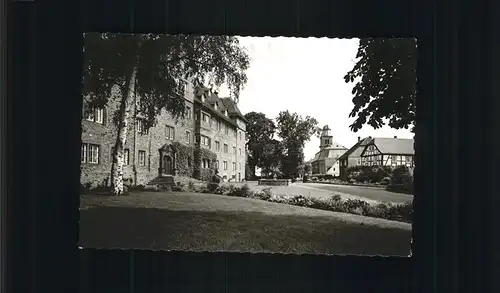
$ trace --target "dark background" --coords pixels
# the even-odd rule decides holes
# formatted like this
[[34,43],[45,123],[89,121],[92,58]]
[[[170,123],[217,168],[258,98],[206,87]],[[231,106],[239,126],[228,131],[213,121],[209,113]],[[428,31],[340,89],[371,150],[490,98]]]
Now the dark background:
[[[5,143],[7,172],[1,173],[9,183],[3,194],[7,210],[2,214],[8,236],[3,240],[7,281],[3,284],[9,292],[427,292],[493,292],[493,266],[498,258],[493,252],[494,245],[492,220],[500,191],[496,182],[500,176],[494,167],[498,165],[498,116],[494,110],[498,105],[493,79],[499,69],[493,47],[497,42],[492,31],[496,4],[477,1],[441,3],[426,1],[320,1],[304,0],[150,1],[89,0],[85,1],[58,1],[10,2],[9,68],[10,72],[8,106],[3,113],[10,123],[3,133],[8,139]],[[80,109],[83,31],[147,32],[335,37],[415,37],[419,38],[418,88],[415,183],[416,187],[413,258],[245,254],[132,251],[77,250],[80,131]]]

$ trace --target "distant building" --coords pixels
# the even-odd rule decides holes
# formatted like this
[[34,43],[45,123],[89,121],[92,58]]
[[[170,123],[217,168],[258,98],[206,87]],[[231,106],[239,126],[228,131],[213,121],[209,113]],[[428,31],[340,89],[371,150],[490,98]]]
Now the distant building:
[[314,157],[310,162],[312,166],[312,172],[313,176],[318,175],[332,175],[337,178],[340,174],[340,170],[339,159],[347,150],[345,147],[333,141],[333,137],[331,133],[331,129],[326,124],[323,128],[320,138],[320,151],[317,152]]
[[373,165],[395,167],[404,165],[412,169],[414,166],[414,139],[399,139],[395,136],[394,138],[373,138],[365,147],[361,155],[361,165],[370,166],[375,166]]
[[361,154],[366,146],[372,139],[371,137],[363,138],[358,137],[358,142],[348,150],[341,156],[339,157],[340,169],[340,176],[343,180],[347,178],[347,174],[346,169],[350,167],[361,165]]

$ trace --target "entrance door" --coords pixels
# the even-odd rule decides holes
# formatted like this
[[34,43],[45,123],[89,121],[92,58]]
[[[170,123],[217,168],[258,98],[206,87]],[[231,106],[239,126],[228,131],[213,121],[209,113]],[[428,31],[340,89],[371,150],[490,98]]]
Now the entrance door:
[[171,175],[172,173],[172,158],[170,156],[166,155],[164,156],[163,157],[163,168],[164,172],[168,175]]

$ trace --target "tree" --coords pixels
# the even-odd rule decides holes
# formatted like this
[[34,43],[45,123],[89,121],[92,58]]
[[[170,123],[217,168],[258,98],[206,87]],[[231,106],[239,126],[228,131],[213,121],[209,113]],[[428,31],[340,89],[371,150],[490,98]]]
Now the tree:
[[269,140],[269,141],[262,143],[262,147],[259,159],[259,165],[266,174],[271,174],[269,173],[276,174],[280,170],[282,158],[283,158],[283,146],[279,140],[273,139]]
[[143,126],[147,129],[155,125],[157,116],[164,109],[177,119],[184,117],[184,99],[176,90],[183,84],[183,80],[188,79],[196,83],[208,83],[217,87],[225,82],[236,97],[248,79],[245,72],[249,65],[249,56],[240,48],[237,38],[228,36],[163,35],[149,34],[85,33],[83,90],[84,96],[91,107],[102,107],[108,103],[112,95],[112,89],[118,87],[120,94],[120,105],[113,118],[117,129],[117,136],[114,150],[111,174],[112,190],[115,195],[123,194],[123,167],[124,149],[130,117],[131,106],[136,96],[140,114],[145,117]]
[[250,112],[244,116],[248,122],[246,130],[247,142],[247,146],[249,153],[248,163],[251,169],[254,170],[256,166],[265,168],[266,163],[264,163],[266,157],[265,150],[266,143],[273,145],[272,140],[276,130],[276,126],[273,120],[266,117],[264,113]]
[[360,40],[356,58],[360,58],[352,69],[344,77],[346,83],[356,83],[352,91],[354,107],[348,117],[356,117],[355,121],[349,126],[352,131],[357,132],[365,123],[377,129],[385,125],[384,119],[388,119],[388,126],[398,129],[411,127],[414,132],[415,114],[416,82],[416,69],[417,43],[415,39],[407,39],[369,38]]
[[282,139],[282,143],[284,151],[284,157],[282,161],[282,166],[284,177],[297,177],[297,169],[304,161],[303,149],[306,141],[310,140],[311,136],[320,134],[320,130],[318,127],[318,121],[314,118],[309,116],[303,117],[295,113],[291,113],[288,111],[283,111],[278,114],[277,121],[278,136]]

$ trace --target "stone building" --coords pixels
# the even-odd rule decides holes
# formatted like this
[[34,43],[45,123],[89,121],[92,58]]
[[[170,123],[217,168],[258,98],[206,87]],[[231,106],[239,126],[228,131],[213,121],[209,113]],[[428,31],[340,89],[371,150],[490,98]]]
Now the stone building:
[[313,176],[322,175],[331,175],[337,178],[340,174],[339,157],[343,155],[347,150],[345,147],[333,141],[333,137],[331,133],[331,129],[326,124],[323,128],[320,138],[320,151],[317,152],[314,157],[310,162],[312,167],[312,172]]
[[[136,102],[131,107],[127,138],[124,150],[124,180],[127,185],[146,185],[155,178],[168,176],[191,177],[207,181],[217,169],[222,177],[228,181],[242,181],[245,177],[245,168],[246,152],[245,148],[246,132],[246,121],[232,98],[219,98],[217,94],[204,87],[186,81],[175,92],[184,98],[186,109],[186,117],[177,121],[165,110],[158,116],[156,126],[145,130]],[[81,184],[91,186],[109,186],[112,162],[112,153],[116,140],[117,134],[113,119],[113,115],[118,108],[120,99],[119,93],[116,89],[105,108],[89,111],[84,107],[82,123],[81,172]]]

